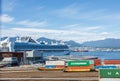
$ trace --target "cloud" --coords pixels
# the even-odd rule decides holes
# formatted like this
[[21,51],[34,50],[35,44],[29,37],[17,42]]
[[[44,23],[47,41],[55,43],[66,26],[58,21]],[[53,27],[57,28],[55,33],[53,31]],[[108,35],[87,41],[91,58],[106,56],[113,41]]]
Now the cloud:
[[59,28],[66,30],[68,29],[71,30],[79,30],[81,26],[80,24],[70,24],[66,25]]
[[87,5],[81,4],[77,5],[79,4],[72,4],[70,5],[60,9],[58,9],[54,11],[58,16],[63,17],[74,19],[83,19],[94,20],[94,18],[96,18],[105,14],[102,14],[107,10],[105,9],[98,9],[94,10],[90,9],[90,11],[87,3]]
[[15,25],[22,25],[28,27],[44,27],[48,25],[47,21],[31,21],[27,20],[19,21],[15,21],[14,22],[15,18],[10,16],[6,14],[2,14],[1,16],[0,14],[0,22],[5,23],[13,22],[10,24]]
[[55,33],[59,34],[67,32],[65,33],[72,33],[64,30],[56,30],[48,29],[44,29],[32,28],[22,28],[18,27],[20,28],[12,28],[12,30],[17,31],[32,32],[36,32],[43,33]]
[[9,16],[10,15],[4,14],[2,15],[0,15],[0,22],[6,23],[11,22],[15,19],[14,18]]
[[103,24],[109,24],[110,21],[111,25],[113,23],[117,23],[117,25],[119,20],[120,22],[120,13],[119,12],[115,13],[117,12],[111,12],[110,9],[102,8],[93,8],[88,4],[83,5],[85,4],[78,4],[80,5],[76,4],[72,4],[70,5],[69,5],[63,8],[55,10],[54,13],[55,14],[59,17],[64,18],[77,20],[88,21],[103,22]]
[[34,21],[25,20],[17,22],[17,24],[26,26],[33,27],[42,27],[47,26],[48,23],[45,21]]
[[[120,32],[114,33],[116,32],[98,32],[84,31],[80,30],[82,31],[78,30],[80,31],[74,30],[68,30],[70,29],[66,30],[58,30],[48,29],[32,28],[24,28],[18,27],[16,28],[11,28],[7,30],[5,29],[2,30],[2,35],[7,36],[30,36],[35,39],[39,38],[40,37],[46,37],[59,40],[65,40],[63,41],[69,40],[73,40],[81,43],[82,42],[95,40],[99,40],[107,38],[115,38],[119,37],[119,34],[116,34]],[[14,31],[12,32],[9,31]]]
[[[101,31],[106,28],[105,27],[104,25],[94,25],[96,26],[92,25],[94,26],[88,26],[83,24],[79,24],[75,23],[77,24],[72,24],[66,25],[60,28],[64,29],[68,30],[67,29],[71,30],[80,31],[86,31],[84,32],[88,31],[86,32],[91,31],[89,32],[93,31],[92,32],[94,31],[99,32],[97,31]],[[106,27],[107,27],[107,26],[106,25]]]
[[99,34],[103,35],[109,35],[109,33],[107,32],[103,32]]
[[103,26],[96,26],[92,27],[86,27],[85,30],[90,31],[95,30],[99,30],[103,29]]

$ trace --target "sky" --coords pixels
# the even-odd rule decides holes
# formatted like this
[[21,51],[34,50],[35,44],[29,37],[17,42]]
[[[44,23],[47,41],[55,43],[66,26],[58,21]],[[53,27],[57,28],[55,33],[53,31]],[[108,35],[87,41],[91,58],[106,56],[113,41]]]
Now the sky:
[[35,39],[39,38],[40,37],[45,37],[53,39],[62,40],[64,41],[73,40],[80,43],[88,41],[102,40],[108,38],[115,38],[119,39],[120,37],[120,0],[0,0],[1,8],[0,18],[1,28],[0,34],[1,37],[6,36],[12,37],[15,36],[29,36]]

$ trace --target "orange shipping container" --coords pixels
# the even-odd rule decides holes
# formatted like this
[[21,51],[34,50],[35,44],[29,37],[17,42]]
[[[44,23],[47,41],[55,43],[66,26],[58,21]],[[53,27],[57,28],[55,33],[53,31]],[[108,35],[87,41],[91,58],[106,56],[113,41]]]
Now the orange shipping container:
[[56,68],[61,69],[65,68],[65,66],[59,65],[57,65]]
[[79,72],[80,71],[90,71],[90,69],[65,69],[64,71],[70,72],[75,71]]
[[89,65],[91,66],[70,66],[66,68],[68,69],[93,69],[94,67],[94,65]]
[[110,64],[120,64],[120,60],[104,60],[104,64],[107,64],[105,65]]

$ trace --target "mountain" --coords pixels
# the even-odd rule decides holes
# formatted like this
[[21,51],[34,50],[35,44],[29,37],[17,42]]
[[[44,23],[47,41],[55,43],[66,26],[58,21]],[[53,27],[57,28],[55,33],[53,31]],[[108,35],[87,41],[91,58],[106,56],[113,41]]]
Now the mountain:
[[[19,37],[17,36],[15,37],[3,37],[2,36],[1,41],[7,40],[6,39],[11,42],[15,42],[17,37]],[[9,39],[8,40],[8,38],[9,38]]]
[[76,47],[83,46],[81,44],[71,40],[69,41],[65,41],[65,45],[66,44],[70,46],[75,47],[78,46]]
[[[76,42],[72,40],[68,41],[64,41],[64,43],[72,47],[80,46],[84,46],[97,47],[104,47],[108,48],[106,47],[111,48],[120,48],[120,39],[108,38],[103,40],[91,41],[85,42],[81,44]],[[63,41],[59,40],[51,39],[43,37],[41,37],[36,40],[39,42],[44,41],[48,43],[49,44],[54,43],[58,42],[56,43],[60,43]],[[9,41],[14,42],[16,38],[20,37],[18,36],[14,37],[9,37]],[[1,40],[4,40],[8,37],[2,37]]]
[[83,45],[84,46],[97,47],[105,47],[116,48],[120,48],[120,39],[108,38],[107,39],[95,41],[84,42]]
[[[51,42],[56,43],[56,42],[60,43],[62,41],[60,40],[50,39],[43,37],[41,37],[36,40],[39,42],[44,41],[48,43],[49,44],[51,44]],[[65,41],[64,43],[70,46],[80,46],[82,45],[74,41],[70,40],[71,41]]]
[[35,41],[41,42],[45,41],[46,42],[49,44],[51,44],[53,41],[53,43],[60,42],[58,40],[45,38],[46,37],[41,37],[39,38]]

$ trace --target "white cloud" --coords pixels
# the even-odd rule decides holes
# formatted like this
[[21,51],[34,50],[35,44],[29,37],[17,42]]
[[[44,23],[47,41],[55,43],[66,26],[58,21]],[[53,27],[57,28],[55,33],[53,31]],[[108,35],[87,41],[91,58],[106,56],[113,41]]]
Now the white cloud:
[[102,26],[103,25],[94,26],[90,26],[79,24],[69,24],[71,25],[66,25],[60,28],[66,29],[67,31],[67,29],[72,30],[78,31],[82,31],[85,32],[83,31],[87,32],[91,32],[92,30],[92,32],[96,31],[94,32],[103,31],[104,28],[105,30],[105,26],[104,25]]
[[45,21],[39,21],[41,22],[35,21],[24,20],[22,21],[17,22],[17,24],[23,25],[31,27],[42,27],[47,26],[47,22]]
[[[39,38],[40,37],[46,37],[54,39],[62,40],[66,41],[64,40],[73,40],[78,42],[82,42],[94,40],[99,40],[107,38],[116,38],[120,36],[115,34],[117,33],[113,32],[99,32],[97,33],[89,31],[90,32],[86,31],[84,31],[80,30],[82,31],[78,30],[80,31],[74,30],[60,30],[44,29],[26,28],[22,28],[18,27],[20,28],[14,28],[6,30],[3,29],[2,31],[2,35],[7,36],[16,36],[14,35],[19,36],[30,36],[35,39]],[[10,32],[11,31],[13,32]]]
[[9,16],[10,15],[4,14],[2,15],[0,15],[0,22],[2,22],[6,23],[10,22],[14,20],[14,18]]
[[99,34],[103,35],[109,35],[109,33],[107,32],[103,32]]
[[58,9],[54,11],[57,15],[58,13],[58,16],[63,17],[74,19],[82,19],[93,20],[97,18],[98,17],[99,17],[103,16],[105,11],[107,10],[105,9],[101,9],[93,10],[89,10],[89,9],[88,5],[86,5],[82,4],[82,7],[80,3],[79,5],[75,4],[71,4],[71,5],[65,7],[61,9]]
[[104,22],[101,24],[110,24],[114,25],[111,23],[119,24],[120,18],[120,13],[118,12],[119,13],[112,12],[112,14],[110,10],[109,12],[109,9],[104,9],[106,8],[102,9],[96,9],[92,8],[92,10],[89,5],[90,4],[80,6],[78,6],[82,4],[76,5],[75,3],[74,5],[72,4],[70,5],[60,9],[55,10],[54,13],[58,15],[57,16],[64,18],[72,19],[86,21],[95,21],[96,23],[96,21],[100,22]]
[[88,27],[84,29],[90,31],[94,30],[98,30],[103,29],[103,26],[95,26],[93,27]]
[[64,28],[73,28],[81,26],[78,24],[72,24],[64,26]]

